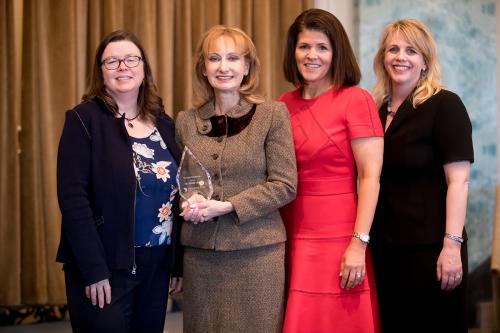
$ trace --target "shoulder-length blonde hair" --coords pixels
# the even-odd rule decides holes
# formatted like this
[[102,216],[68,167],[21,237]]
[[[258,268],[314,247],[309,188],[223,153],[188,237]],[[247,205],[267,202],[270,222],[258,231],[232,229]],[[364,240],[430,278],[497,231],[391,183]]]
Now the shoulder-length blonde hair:
[[384,59],[386,51],[387,43],[391,36],[398,34],[414,47],[422,54],[426,66],[426,70],[421,72],[421,76],[412,94],[411,99],[412,104],[415,108],[424,102],[443,88],[441,81],[441,69],[438,60],[436,44],[431,32],[422,22],[414,19],[403,19],[388,24],[384,29],[381,35],[378,51],[374,59],[373,66],[377,80],[373,90],[373,96],[379,108],[384,103],[391,94],[391,80],[384,66]]
[[212,45],[218,38],[223,37],[231,38],[234,42],[237,48],[239,48],[248,66],[248,73],[243,79],[239,91],[240,95],[246,100],[252,103],[258,104],[264,101],[263,97],[255,93],[259,80],[260,63],[257,54],[255,46],[249,36],[244,32],[237,28],[220,25],[216,25],[206,32],[198,44],[195,53],[195,67],[193,84],[194,92],[194,103],[196,107],[201,106],[214,97],[214,91],[207,78],[204,74],[205,70],[205,61]]

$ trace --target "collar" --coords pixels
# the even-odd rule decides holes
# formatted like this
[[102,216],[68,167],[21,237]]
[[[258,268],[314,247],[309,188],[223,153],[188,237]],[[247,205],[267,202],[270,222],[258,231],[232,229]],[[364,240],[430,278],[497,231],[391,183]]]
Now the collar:
[[92,101],[99,105],[101,109],[110,114],[113,116],[114,116],[114,114],[112,110],[109,107],[104,101],[104,100],[99,97],[99,96],[95,96],[90,100]]
[[[205,135],[211,131],[212,127],[210,120],[211,117],[216,116],[214,99],[212,98],[207,102],[197,109],[195,111],[195,120],[197,128],[199,133]],[[232,118],[239,118],[247,114],[251,111],[253,104],[241,98],[239,102],[234,106],[227,111],[226,116]]]

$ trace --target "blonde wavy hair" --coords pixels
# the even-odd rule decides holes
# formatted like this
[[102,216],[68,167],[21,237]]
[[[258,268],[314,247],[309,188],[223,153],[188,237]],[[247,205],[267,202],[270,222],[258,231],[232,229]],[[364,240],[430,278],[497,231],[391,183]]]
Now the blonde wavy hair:
[[386,26],[382,32],[377,53],[374,59],[373,66],[377,80],[372,92],[376,103],[379,107],[386,101],[391,94],[391,79],[384,66],[384,59],[386,51],[387,43],[394,34],[398,34],[419,51],[423,56],[426,66],[426,70],[421,72],[421,76],[411,96],[411,101],[414,108],[426,101],[429,98],[440,91],[444,87],[441,82],[441,68],[438,62],[437,47],[431,32],[422,22],[414,19],[403,19],[391,23]]
[[260,64],[254,44],[248,35],[240,29],[221,25],[216,25],[206,32],[198,44],[195,53],[195,62],[193,86],[194,100],[195,107],[199,107],[212,99],[214,95],[214,91],[207,78],[203,73],[205,72],[205,61],[212,45],[218,38],[223,37],[231,38],[244,57],[249,69],[248,73],[243,79],[239,91],[242,98],[252,103],[259,104],[265,100],[262,96],[255,93],[259,80]]

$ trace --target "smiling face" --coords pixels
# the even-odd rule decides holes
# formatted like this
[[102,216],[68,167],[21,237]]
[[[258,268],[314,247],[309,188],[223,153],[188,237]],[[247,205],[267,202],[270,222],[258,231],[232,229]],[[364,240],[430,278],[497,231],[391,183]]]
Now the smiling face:
[[229,37],[221,36],[214,41],[210,46],[204,62],[204,74],[215,92],[223,92],[238,93],[244,76],[248,74],[249,66],[244,56],[238,48],[237,48],[233,39]]
[[313,84],[330,86],[331,82],[331,72],[330,68],[332,63],[333,55],[332,45],[325,33],[315,30],[306,29],[298,34],[297,44],[295,50],[295,58],[298,70],[303,78],[305,83],[309,85]]
[[[144,79],[144,66],[142,61],[140,61],[137,67],[130,68],[122,61],[117,69],[111,70],[106,69],[104,65],[101,65],[102,74],[106,90],[114,99],[119,99],[126,95],[132,94],[136,96],[138,95],[139,89]],[[138,47],[134,43],[124,40],[109,43],[102,54],[101,61],[113,58],[121,60],[128,56],[136,56],[141,57],[141,53]]]
[[384,67],[392,81],[392,88],[402,90],[406,93],[408,93],[415,88],[421,76],[422,71],[426,71],[427,67],[423,55],[416,47],[412,45],[398,33],[395,33],[387,39],[384,57]]

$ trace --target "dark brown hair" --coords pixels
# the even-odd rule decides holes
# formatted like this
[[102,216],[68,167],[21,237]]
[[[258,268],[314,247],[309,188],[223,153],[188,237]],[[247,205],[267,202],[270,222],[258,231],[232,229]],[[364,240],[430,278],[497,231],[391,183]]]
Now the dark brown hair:
[[144,49],[139,40],[135,35],[130,32],[121,30],[117,30],[105,36],[99,45],[96,51],[92,70],[86,92],[82,97],[82,101],[87,101],[97,97],[103,100],[106,104],[115,114],[119,113],[117,104],[111,96],[107,93],[102,74],[102,55],[108,44],[120,41],[130,41],[140,50],[144,71],[144,80],[140,87],[137,102],[140,119],[146,119],[155,123],[157,118],[165,113],[162,101],[158,93],[153,77],[150,65]]
[[298,87],[306,84],[297,67],[295,56],[295,51],[297,44],[299,34],[306,29],[323,32],[328,38],[332,46],[333,56],[330,71],[332,87],[337,88],[357,85],[361,78],[361,73],[347,35],[340,21],[332,14],[324,10],[318,9],[310,9],[301,13],[295,20],[288,30],[284,54],[284,58],[283,69],[286,80]]

